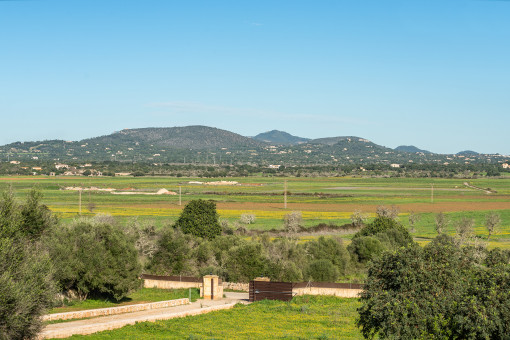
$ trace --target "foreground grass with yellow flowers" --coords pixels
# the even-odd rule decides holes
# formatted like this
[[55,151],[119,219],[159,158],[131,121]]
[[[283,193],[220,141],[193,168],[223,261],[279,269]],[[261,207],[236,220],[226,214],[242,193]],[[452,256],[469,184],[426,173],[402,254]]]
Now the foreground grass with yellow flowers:
[[356,310],[359,305],[358,300],[323,296],[301,296],[294,298],[291,302],[273,301],[263,301],[245,305],[240,304],[229,310],[220,311],[198,316],[147,323],[141,323],[111,331],[102,332],[86,336],[76,336],[72,338],[104,339],[238,339],[362,339],[361,334],[355,325]]

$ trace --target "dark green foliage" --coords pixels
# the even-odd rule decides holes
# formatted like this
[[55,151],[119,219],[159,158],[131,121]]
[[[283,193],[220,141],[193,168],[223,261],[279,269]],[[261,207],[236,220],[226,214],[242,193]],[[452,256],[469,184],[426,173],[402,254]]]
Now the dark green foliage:
[[11,189],[10,189],[2,193],[2,198],[0,201],[0,238],[8,238],[19,237],[21,233],[19,226],[19,219],[20,221],[19,212],[19,207],[17,203],[14,198],[14,195]]
[[309,279],[313,281],[324,282],[335,282],[337,279],[339,274],[338,269],[330,260],[326,259],[322,259],[318,260],[315,260],[310,263],[306,271],[306,275]]
[[384,250],[388,250],[393,251],[402,247],[406,247],[414,244],[412,237],[404,226],[394,219],[382,216],[378,216],[374,221],[368,224],[355,234],[348,249],[352,257],[356,259],[361,263],[365,263],[377,256]]
[[25,202],[20,206],[20,230],[25,236],[32,239],[40,237],[44,231],[56,225],[57,221],[56,217],[51,212],[46,205],[41,204],[42,193],[36,189],[32,189],[29,193]]
[[47,255],[37,245],[23,245],[8,239],[0,239],[0,295],[0,339],[22,339],[35,337],[42,327],[40,317],[50,305],[54,296],[54,285],[51,279],[52,266]]
[[105,295],[118,300],[124,297],[130,291],[138,287],[139,283],[138,277],[141,271],[133,239],[119,226],[106,223],[95,223],[91,221],[79,221],[70,226],[58,229],[46,240],[52,260],[56,268],[55,277],[62,291],[71,290],[76,290],[83,299],[89,295]]
[[306,243],[306,250],[313,260],[329,260],[337,269],[340,274],[345,275],[349,265],[350,257],[349,253],[343,245],[341,239],[330,238],[326,238],[322,236],[317,240],[310,241]]
[[27,196],[25,201],[21,204],[15,201],[12,190],[8,190],[3,193],[0,203],[0,237],[28,238],[32,240],[36,240],[48,229],[57,224],[57,219],[45,205],[41,204],[42,195],[37,189],[32,189]]
[[493,267],[499,265],[508,265],[510,261],[510,252],[507,250],[502,250],[499,248],[494,248],[488,252],[487,256],[485,259],[485,264],[490,267]]
[[356,260],[361,263],[366,263],[381,254],[385,249],[384,245],[376,237],[370,236],[364,236],[360,237],[354,238],[348,248],[349,251]]
[[42,248],[38,239],[42,232],[54,221],[51,215],[38,203],[41,197],[38,192],[33,191],[29,194],[25,203],[21,205],[14,200],[14,195],[11,190],[7,190],[0,202],[0,339],[22,339],[35,337],[42,327],[40,317],[50,305],[54,296],[54,285],[52,279],[53,267],[46,252]]
[[[380,258],[374,259],[368,269],[368,277],[365,289],[361,296],[362,305],[359,309],[359,318],[357,322],[365,337],[372,338],[377,334],[380,338],[403,339],[431,338],[438,339],[502,339],[510,333],[510,268],[507,263],[500,262],[488,267],[481,264],[473,252],[475,248],[460,248],[450,236],[442,235],[423,248],[416,246],[401,248],[394,253],[385,252]],[[492,257],[497,257],[495,250]]]
[[368,224],[359,231],[354,237],[367,236],[377,236],[377,235],[390,230],[395,230],[400,231],[403,235],[403,242],[402,246],[406,245],[412,242],[412,238],[407,231],[407,229],[400,223],[394,219],[388,217],[378,216],[374,221]]
[[192,252],[192,246],[196,243],[193,237],[190,235],[183,234],[179,229],[166,229],[162,235],[158,243],[158,248],[148,265],[147,269],[152,273],[166,275],[192,274],[191,271],[193,269]]
[[230,250],[228,259],[225,262],[225,267],[227,275],[226,280],[233,282],[248,282],[256,277],[265,275],[266,267],[264,258],[262,255],[262,248],[259,243],[247,242],[243,242],[242,244]]
[[175,225],[176,227],[181,229],[183,233],[192,235],[204,238],[211,239],[221,234],[222,230],[218,219],[218,215],[216,209],[216,204],[212,201],[199,200],[191,200],[184,208],[180,216]]

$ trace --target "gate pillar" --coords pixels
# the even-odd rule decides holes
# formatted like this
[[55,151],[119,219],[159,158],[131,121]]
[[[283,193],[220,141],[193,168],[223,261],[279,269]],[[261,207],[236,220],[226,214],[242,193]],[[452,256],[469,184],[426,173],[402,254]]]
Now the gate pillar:
[[207,275],[203,277],[203,283],[201,289],[201,294],[204,300],[219,300],[223,298],[223,287],[220,283],[219,277],[216,275]]

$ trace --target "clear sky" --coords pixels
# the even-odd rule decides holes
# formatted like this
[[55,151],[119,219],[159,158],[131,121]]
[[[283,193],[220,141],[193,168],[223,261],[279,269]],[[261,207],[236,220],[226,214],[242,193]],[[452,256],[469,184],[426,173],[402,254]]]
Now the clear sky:
[[155,0],[0,0],[0,144],[48,139],[76,140],[108,134],[126,128],[203,125],[216,127],[249,136],[275,129],[310,138],[356,135],[388,147],[409,144],[435,152],[452,153],[468,149],[480,152],[510,154],[510,1],[468,0],[308,0],[233,1]]

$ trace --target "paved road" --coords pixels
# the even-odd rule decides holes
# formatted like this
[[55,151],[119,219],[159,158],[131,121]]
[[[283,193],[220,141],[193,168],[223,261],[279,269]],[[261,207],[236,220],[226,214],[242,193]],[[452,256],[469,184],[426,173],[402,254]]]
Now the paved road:
[[233,293],[227,292],[224,299],[215,301],[205,300],[199,300],[187,305],[142,311],[117,315],[108,316],[55,324],[51,324],[45,327],[39,337],[40,339],[69,337],[74,334],[89,334],[101,331],[119,328],[129,324],[134,324],[137,322],[164,320],[179,317],[202,314],[218,310],[231,308],[238,303],[248,303],[248,293]]

